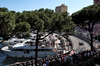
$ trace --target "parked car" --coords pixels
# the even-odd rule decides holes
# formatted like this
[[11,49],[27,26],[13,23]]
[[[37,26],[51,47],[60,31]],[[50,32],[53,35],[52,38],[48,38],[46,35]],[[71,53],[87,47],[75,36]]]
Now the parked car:
[[84,45],[84,43],[83,42],[79,42],[79,45]]

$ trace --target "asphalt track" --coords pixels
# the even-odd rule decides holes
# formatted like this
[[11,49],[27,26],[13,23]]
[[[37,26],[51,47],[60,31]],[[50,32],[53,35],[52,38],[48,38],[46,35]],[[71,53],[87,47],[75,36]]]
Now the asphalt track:
[[[70,35],[68,35],[70,39],[72,42],[73,46],[73,50],[77,52],[76,53],[87,50],[90,50],[90,45],[85,41],[77,37]],[[83,42],[83,45],[79,45],[79,42]]]

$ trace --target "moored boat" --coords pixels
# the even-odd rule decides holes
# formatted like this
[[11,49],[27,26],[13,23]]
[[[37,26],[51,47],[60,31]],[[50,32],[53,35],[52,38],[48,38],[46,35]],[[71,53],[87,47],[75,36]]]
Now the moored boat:
[[[8,46],[3,47],[1,50],[6,54],[9,56],[14,57],[35,57],[35,42],[32,40],[26,40],[20,43],[18,43],[10,47]],[[56,48],[52,47],[47,47],[44,45],[40,45],[42,46],[38,46],[38,57],[45,57],[49,55],[49,56],[53,56],[57,55],[57,53],[54,49]]]

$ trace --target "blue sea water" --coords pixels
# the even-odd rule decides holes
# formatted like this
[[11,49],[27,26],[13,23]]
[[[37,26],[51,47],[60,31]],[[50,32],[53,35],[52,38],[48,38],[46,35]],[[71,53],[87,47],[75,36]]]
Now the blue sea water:
[[0,66],[4,66],[12,64],[16,62],[22,62],[31,60],[31,58],[17,58],[17,59],[13,57],[10,57],[3,53],[4,52],[0,50]]
[[7,56],[0,50],[0,66],[5,66],[5,64],[3,64],[3,63]]

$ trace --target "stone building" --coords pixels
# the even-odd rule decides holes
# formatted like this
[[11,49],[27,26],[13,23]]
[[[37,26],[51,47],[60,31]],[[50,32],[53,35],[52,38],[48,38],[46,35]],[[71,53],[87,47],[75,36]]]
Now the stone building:
[[62,12],[67,12],[67,6],[65,6],[65,4],[60,5],[62,6],[58,6],[55,8],[55,12],[61,13]]

